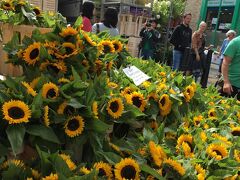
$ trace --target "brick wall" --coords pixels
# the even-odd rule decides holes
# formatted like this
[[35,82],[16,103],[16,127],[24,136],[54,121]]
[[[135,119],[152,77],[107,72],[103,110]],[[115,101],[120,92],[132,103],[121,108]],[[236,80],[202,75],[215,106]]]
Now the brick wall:
[[186,5],[185,10],[186,14],[187,12],[191,12],[192,16],[192,20],[190,25],[193,31],[195,31],[197,28],[197,23],[200,16],[200,12],[202,1],[203,0],[186,0]]

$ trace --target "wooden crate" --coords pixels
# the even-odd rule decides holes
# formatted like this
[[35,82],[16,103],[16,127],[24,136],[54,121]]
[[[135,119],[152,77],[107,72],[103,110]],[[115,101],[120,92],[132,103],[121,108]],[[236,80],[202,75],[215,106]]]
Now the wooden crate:
[[[21,68],[17,66],[13,66],[12,64],[6,64],[5,61],[7,61],[8,57],[7,54],[3,49],[4,44],[5,44],[11,40],[14,34],[14,33],[18,33],[20,37],[21,41],[22,41],[25,36],[31,37],[29,36],[31,36],[34,29],[36,29],[36,27],[34,26],[23,25],[19,25],[15,26],[7,23],[0,23],[0,28],[3,36],[2,37],[0,44],[0,74],[4,75],[5,76],[19,76],[23,73],[22,72]],[[39,29],[41,33],[46,33],[51,31],[51,28],[37,28]]]
[[139,48],[139,44],[141,40],[141,38],[139,37],[129,37],[128,42],[128,50],[130,54],[134,57],[138,57]]
[[42,7],[43,11],[52,11],[56,12],[57,8],[56,10],[56,0],[43,0],[43,7],[42,5],[43,9]]
[[28,0],[29,3],[32,4],[37,7],[41,9],[42,11],[43,1],[44,0]]

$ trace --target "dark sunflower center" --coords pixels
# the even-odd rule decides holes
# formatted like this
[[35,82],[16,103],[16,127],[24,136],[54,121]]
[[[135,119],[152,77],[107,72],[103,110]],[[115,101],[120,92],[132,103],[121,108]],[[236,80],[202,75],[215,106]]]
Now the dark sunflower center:
[[192,153],[193,151],[193,147],[191,143],[186,141],[184,142],[187,143],[191,150]]
[[68,105],[69,106],[66,106],[64,110],[64,114],[69,114],[67,115],[73,114],[74,110],[74,108],[73,107]]
[[188,96],[189,95],[190,95],[191,92],[190,89],[187,89]]
[[104,45],[104,53],[106,53],[110,52],[110,47],[108,45]]
[[217,150],[215,150],[213,151],[217,153],[215,154],[222,156],[221,152]]
[[25,114],[23,110],[21,108],[17,107],[13,107],[9,109],[8,112],[9,116],[14,119],[18,119],[23,118]]
[[211,112],[210,115],[210,117],[215,117],[215,113],[213,112]]
[[36,48],[32,50],[30,54],[30,59],[36,59],[38,57],[39,53],[39,49],[37,48]]
[[201,121],[197,120],[195,121],[196,125],[199,125],[201,123],[199,122]]
[[141,97],[133,97],[132,99],[133,103],[136,107],[140,108],[142,104],[142,102],[140,98]]
[[119,105],[117,101],[115,101],[110,104],[110,108],[113,113],[116,113],[118,111],[119,107]]
[[116,51],[119,49],[119,45],[118,44],[114,44],[114,47]]
[[100,168],[99,171],[98,175],[101,177],[104,176],[106,176],[106,173],[104,169],[102,168]]
[[50,64],[46,67],[48,67],[48,70],[52,70],[56,73],[59,73],[60,69],[59,71],[58,67],[52,64]]
[[70,47],[65,47],[66,53],[68,55],[73,53],[73,49]]
[[130,165],[128,165],[124,167],[121,171],[121,177],[125,178],[126,179],[135,179],[136,175],[136,171],[134,167]]
[[164,106],[166,102],[166,99],[164,98],[163,97],[160,101],[161,105]]
[[56,93],[55,89],[51,88],[53,89],[49,89],[47,93],[47,98],[52,98],[56,97]]
[[9,8],[10,7],[12,6],[8,3],[5,3],[4,6]]
[[37,9],[32,10],[34,11],[36,15],[40,15],[40,11]]
[[232,132],[233,137],[234,136],[240,136],[240,131],[236,131],[238,130]]
[[78,120],[74,119],[73,119],[69,121],[67,127],[70,131],[76,131],[79,127],[80,125]]

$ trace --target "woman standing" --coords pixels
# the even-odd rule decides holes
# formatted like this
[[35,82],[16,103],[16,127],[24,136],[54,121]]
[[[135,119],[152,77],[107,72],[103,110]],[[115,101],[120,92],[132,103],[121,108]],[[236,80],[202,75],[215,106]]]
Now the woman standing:
[[115,36],[119,35],[119,32],[117,28],[118,18],[118,13],[116,9],[115,8],[109,7],[104,14],[104,19],[101,23],[97,23],[93,25],[92,32],[96,34],[103,31],[108,31],[111,36]]
[[192,50],[191,61],[190,61],[188,69],[187,74],[191,74],[190,73],[194,76],[195,80],[196,82],[200,76],[201,78],[203,68],[205,67],[206,59],[204,52],[205,48],[205,42],[204,31],[206,30],[207,24],[203,21],[202,21],[199,26],[199,29],[193,33],[192,38]]
[[90,1],[85,1],[82,6],[82,25],[83,25],[81,29],[84,31],[89,32],[93,31],[92,30],[92,25],[90,20],[93,16],[94,7],[94,3]]

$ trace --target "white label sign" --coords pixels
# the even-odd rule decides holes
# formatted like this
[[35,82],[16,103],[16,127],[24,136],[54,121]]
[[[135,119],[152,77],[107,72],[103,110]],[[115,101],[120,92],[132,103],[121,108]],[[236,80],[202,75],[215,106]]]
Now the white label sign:
[[236,0],[208,0],[208,7],[215,7],[220,6],[220,2],[222,1],[222,6],[234,6],[236,4]]
[[151,78],[152,77],[150,77],[136,67],[135,66],[132,66],[128,67],[123,69],[123,70],[126,75],[127,76],[131,79],[132,79],[135,85],[137,86],[144,82],[145,81]]

